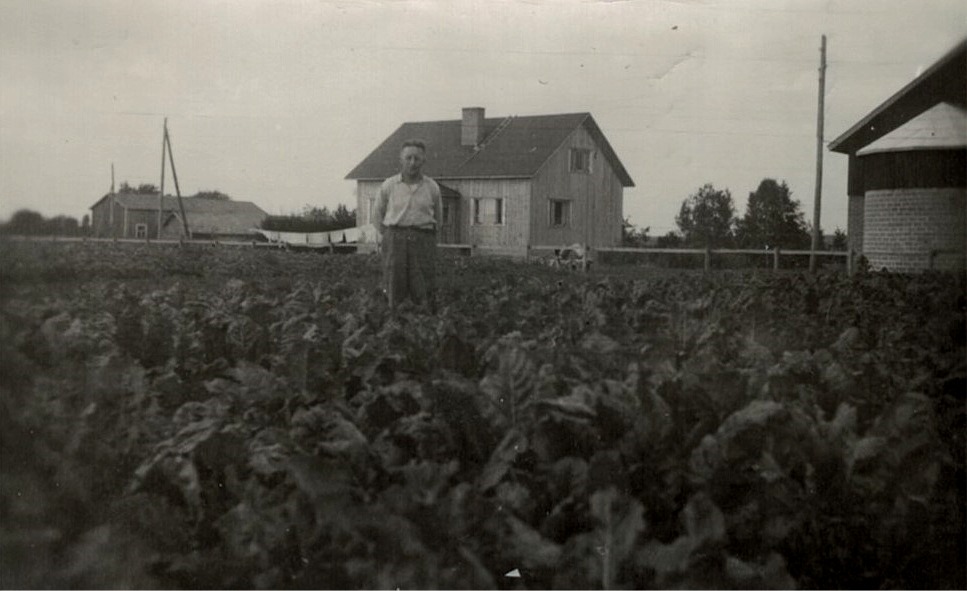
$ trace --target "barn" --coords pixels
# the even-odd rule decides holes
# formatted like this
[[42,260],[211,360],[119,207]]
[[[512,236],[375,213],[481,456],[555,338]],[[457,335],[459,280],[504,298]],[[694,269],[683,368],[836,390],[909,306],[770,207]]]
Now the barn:
[[[268,214],[252,202],[187,197],[181,199],[192,239],[231,240],[251,240],[253,235],[252,229],[259,226]],[[91,208],[92,232],[95,237],[156,239],[158,235],[158,217],[159,203],[158,194],[109,193],[96,202]],[[162,202],[162,239],[180,239],[183,235],[183,224],[177,197],[166,195]]]
[[548,246],[581,243],[596,247],[620,245],[623,219],[623,189],[635,185],[590,113],[487,118],[483,107],[462,108],[461,119],[403,123],[345,177],[356,182],[358,225],[372,224],[371,216],[381,181],[399,172],[399,147],[405,139],[418,138],[427,143],[427,162],[423,172],[440,183],[443,203],[441,242],[473,245],[493,254],[524,256],[530,246]]
[[967,43],[967,38],[831,143],[831,150],[849,155],[848,192],[848,233],[851,251],[865,256],[872,268],[914,273],[928,269],[963,270],[967,265]]

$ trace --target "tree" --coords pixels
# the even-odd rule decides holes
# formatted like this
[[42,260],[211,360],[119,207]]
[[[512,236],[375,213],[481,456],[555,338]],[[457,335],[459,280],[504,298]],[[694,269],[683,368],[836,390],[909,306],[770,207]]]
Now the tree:
[[230,201],[232,197],[217,190],[213,190],[209,191],[199,191],[192,197],[202,199],[208,199],[226,201]]
[[157,194],[159,191],[155,185],[147,183],[139,184],[136,188],[131,186],[128,182],[124,181],[120,185],[117,191],[120,194]]
[[49,235],[74,236],[78,235],[79,225],[77,219],[73,217],[62,215],[58,215],[46,221],[45,225],[47,230],[44,233]]
[[691,195],[683,202],[679,213],[675,218],[684,242],[690,246],[711,248],[728,246],[732,243],[735,211],[731,195],[728,189],[718,190],[711,184],[706,184],[695,193]]
[[311,206],[307,204],[303,208],[302,218],[306,220],[310,220],[314,222],[331,222],[332,216],[327,207],[318,208],[320,207]]
[[844,251],[848,250],[848,239],[847,235],[844,231],[837,227],[833,235],[831,243],[831,250],[838,251]]
[[656,245],[659,248],[677,248],[681,246],[683,242],[682,236],[673,231],[669,231],[668,233],[657,238]]
[[281,216],[270,216],[263,221],[262,228],[267,230],[301,232],[326,232],[354,227],[356,223],[356,209],[350,210],[344,205],[340,204],[334,212],[330,212],[327,207],[320,208],[308,205],[304,206],[301,215],[293,214]]
[[15,212],[9,221],[0,227],[0,233],[16,235],[48,235],[75,236],[80,233],[80,227],[77,219],[69,216],[61,215],[48,219],[39,213],[31,210],[22,209]]
[[351,211],[343,204],[339,204],[334,212],[332,216],[333,222],[339,229],[353,227],[356,225],[356,214],[355,209]]
[[26,235],[36,235],[44,233],[45,227],[45,219],[40,213],[30,210],[22,209],[15,212],[7,223],[3,225],[3,231],[5,234]]
[[793,249],[809,248],[811,241],[810,234],[798,201],[793,199],[789,188],[785,181],[779,182],[768,178],[762,180],[756,190],[749,194],[745,215],[736,223],[736,236],[739,243],[746,248],[773,248],[777,247]]
[[622,245],[627,247],[642,248],[649,246],[649,237],[650,227],[646,227],[642,229],[635,226],[625,217],[622,227]]

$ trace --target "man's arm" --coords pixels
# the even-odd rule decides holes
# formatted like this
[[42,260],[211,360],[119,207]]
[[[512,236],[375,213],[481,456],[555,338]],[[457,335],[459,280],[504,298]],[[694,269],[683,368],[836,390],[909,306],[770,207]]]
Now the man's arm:
[[437,243],[440,243],[442,238],[442,228],[443,224],[442,213],[442,201],[441,192],[438,185],[434,182],[433,199],[434,218],[436,227],[436,237]]
[[383,223],[387,207],[388,193],[386,185],[385,183],[380,186],[374,207],[373,214],[373,218],[371,221],[379,234],[383,235],[385,228]]

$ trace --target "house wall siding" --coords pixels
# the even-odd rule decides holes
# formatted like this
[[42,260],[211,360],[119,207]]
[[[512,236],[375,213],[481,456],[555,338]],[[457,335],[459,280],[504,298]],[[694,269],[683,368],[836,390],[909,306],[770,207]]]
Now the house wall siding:
[[110,217],[111,198],[107,197],[93,206],[91,209],[91,232],[94,237],[107,237],[111,236]]
[[[529,179],[440,179],[447,185],[460,193],[459,223],[466,231],[461,234],[467,237],[467,243],[481,247],[489,253],[522,256],[526,254],[530,231],[529,220],[531,183]],[[504,219],[501,225],[477,225],[473,223],[473,200],[478,198],[499,198],[504,200]]]
[[[457,211],[460,236],[465,237],[465,243],[480,247],[486,253],[522,256],[526,253],[529,228],[527,215],[530,210],[530,179],[451,179],[441,178],[437,179],[461,194]],[[473,202],[474,198],[499,198],[504,200],[504,223],[499,225],[474,225],[473,220]],[[357,181],[357,225],[361,226],[374,222],[370,217],[370,200],[376,200],[382,181]]]
[[[620,245],[623,214],[623,187],[617,175],[589,133],[582,127],[575,130],[545,164],[533,180],[531,207],[530,236],[532,245],[547,246],[583,243],[596,247]],[[594,150],[594,155],[590,173],[570,171],[570,151],[573,147]],[[570,223],[564,227],[551,227],[550,222],[550,201],[564,199],[570,202]]]
[[[123,220],[123,208],[108,197],[93,207],[91,219],[93,236],[102,238],[121,237],[124,231]],[[114,208],[113,224],[112,225],[111,210],[112,204]]]
[[357,226],[364,226],[373,222],[370,216],[371,212],[370,205],[371,199],[374,204],[379,191],[382,181],[357,181],[357,187],[356,191],[357,197]]
[[940,188],[936,189],[907,189],[868,191],[864,198],[862,240],[863,252],[874,269],[886,268],[892,271],[918,271],[931,268],[931,252],[935,251],[932,264],[934,269],[961,270],[965,269],[967,236],[967,188]]
[[137,210],[128,208],[126,211],[126,218],[122,210],[122,219],[126,219],[126,224],[120,237],[127,238],[136,238],[136,225],[142,223],[147,225],[147,238],[153,240],[158,238],[158,226],[157,222],[158,212],[149,210]]

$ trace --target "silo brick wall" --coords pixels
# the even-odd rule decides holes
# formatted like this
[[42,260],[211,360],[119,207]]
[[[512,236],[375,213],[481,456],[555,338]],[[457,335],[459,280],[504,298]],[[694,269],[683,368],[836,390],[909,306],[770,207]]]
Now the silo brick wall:
[[867,191],[863,200],[862,251],[874,269],[884,269],[901,272],[914,272],[929,269],[964,270],[967,239],[967,188],[944,188],[939,189],[904,189]]

